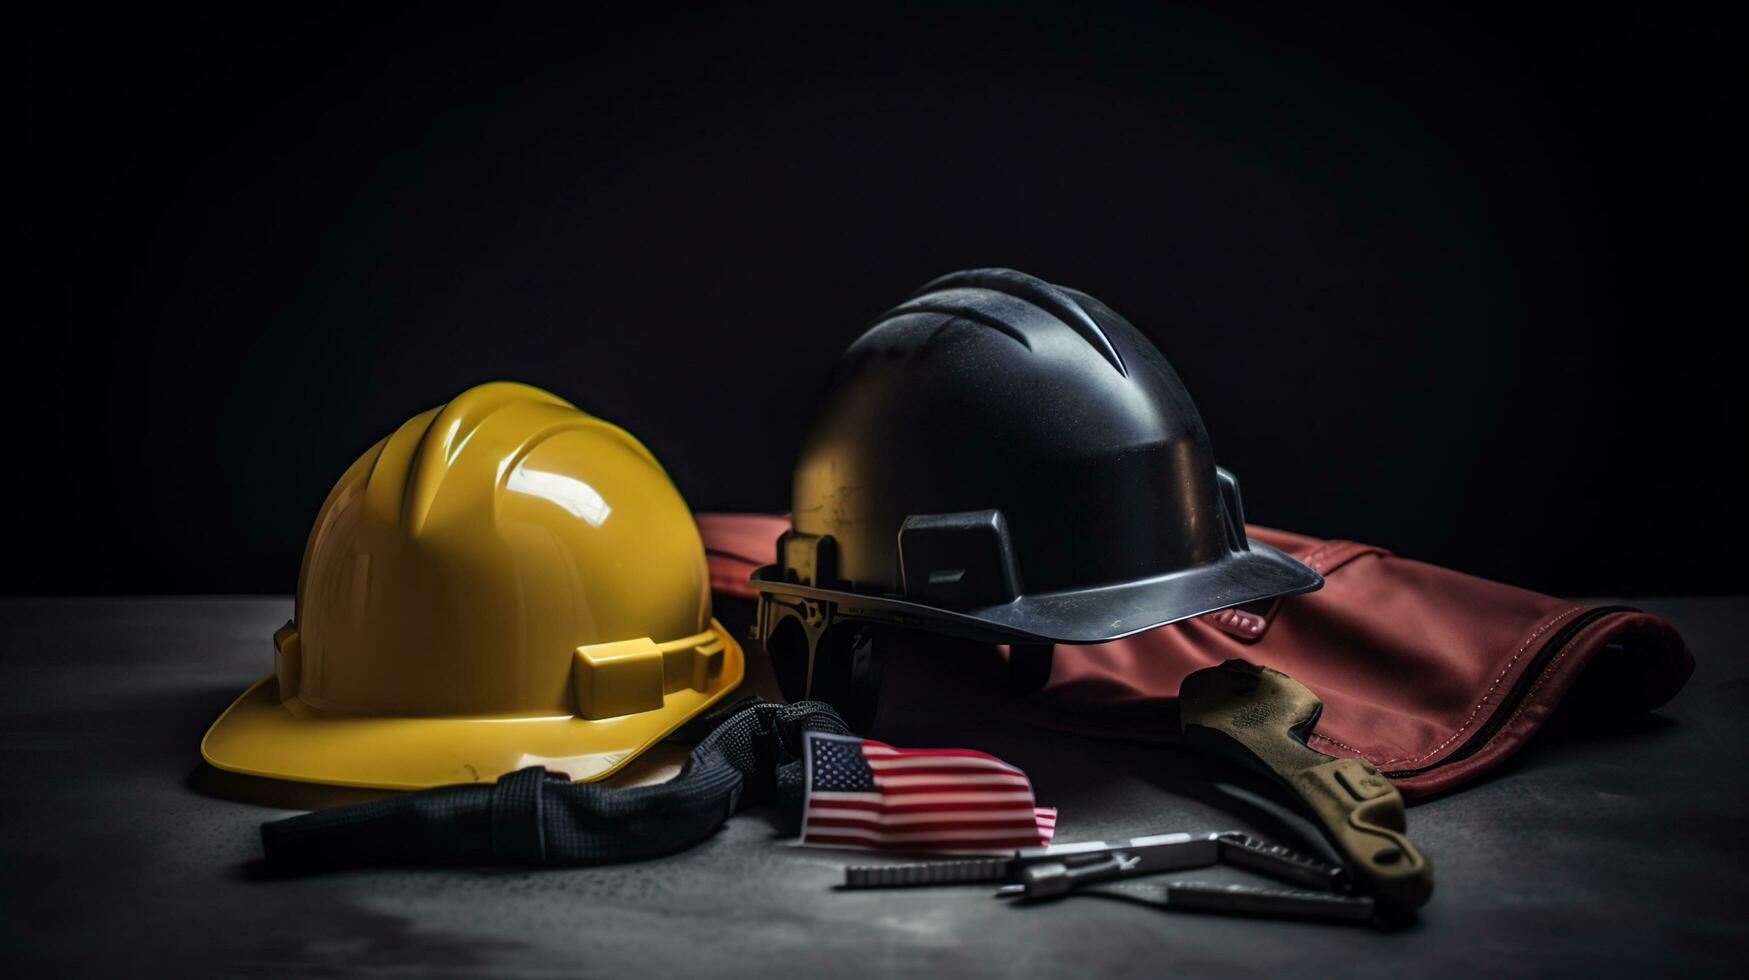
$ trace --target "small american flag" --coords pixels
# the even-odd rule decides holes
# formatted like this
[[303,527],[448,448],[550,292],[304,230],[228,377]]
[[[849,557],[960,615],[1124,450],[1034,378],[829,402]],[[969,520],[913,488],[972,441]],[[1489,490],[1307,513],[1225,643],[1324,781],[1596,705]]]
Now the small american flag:
[[940,851],[1004,851],[1050,843],[1056,826],[1056,808],[1036,807],[1030,781],[1021,770],[987,754],[964,749],[898,749],[879,741],[810,731],[804,741],[805,795],[801,843],[806,845]]

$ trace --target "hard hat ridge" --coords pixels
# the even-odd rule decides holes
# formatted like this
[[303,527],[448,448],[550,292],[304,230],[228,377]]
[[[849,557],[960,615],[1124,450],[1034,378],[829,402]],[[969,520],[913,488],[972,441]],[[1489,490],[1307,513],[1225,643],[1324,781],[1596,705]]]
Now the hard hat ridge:
[[[472,387],[443,406],[411,417],[377,448],[365,492],[380,499],[384,515],[394,514],[408,537],[421,537],[435,511],[453,506],[466,511],[517,477],[520,463],[552,437],[571,430],[590,429],[609,435],[666,475],[645,446],[618,427],[580,411],[569,402],[541,389],[515,382],[489,382]],[[462,464],[463,454],[489,456],[487,467],[470,467]]]
[[984,268],[951,273],[926,283],[906,302],[882,317],[882,321],[911,313],[934,312],[950,314],[990,326],[1020,341],[1028,349],[1034,349],[1030,330],[1024,329],[1042,319],[1066,326],[1102,356],[1121,375],[1129,375],[1123,359],[1106,330],[1068,290],[1021,272],[1004,268]]

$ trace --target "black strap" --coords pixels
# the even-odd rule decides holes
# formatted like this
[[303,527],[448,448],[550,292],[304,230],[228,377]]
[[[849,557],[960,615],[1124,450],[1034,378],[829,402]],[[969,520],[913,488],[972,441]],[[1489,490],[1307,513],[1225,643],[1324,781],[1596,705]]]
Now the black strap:
[[698,743],[675,779],[663,783],[624,789],[574,782],[535,766],[507,774],[494,784],[442,787],[265,823],[262,834],[268,868],[278,873],[295,874],[384,864],[578,866],[658,857],[689,848],[714,833],[734,812],[749,804],[776,800],[792,813],[800,812],[802,737],[808,731],[850,734],[838,713],[824,703],[806,701],[785,705],[758,702],[735,711]]

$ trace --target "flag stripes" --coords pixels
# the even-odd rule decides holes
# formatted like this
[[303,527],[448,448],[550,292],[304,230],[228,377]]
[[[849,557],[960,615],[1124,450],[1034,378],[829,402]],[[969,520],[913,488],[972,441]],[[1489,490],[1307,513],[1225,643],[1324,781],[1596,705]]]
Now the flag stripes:
[[824,733],[809,733],[805,742],[805,795],[802,844],[905,850],[1009,850],[1048,843],[1054,834],[1057,811],[1036,805],[1029,780],[1021,770],[986,753],[956,749],[898,749],[880,742]]

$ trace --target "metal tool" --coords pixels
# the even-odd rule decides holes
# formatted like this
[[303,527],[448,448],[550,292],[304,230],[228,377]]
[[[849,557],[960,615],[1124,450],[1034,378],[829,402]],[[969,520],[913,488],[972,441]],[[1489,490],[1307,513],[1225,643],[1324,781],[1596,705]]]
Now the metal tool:
[[1323,707],[1314,693],[1283,673],[1239,660],[1231,660],[1192,673],[1182,682],[1178,704],[1184,743],[1212,756],[1225,758],[1264,776],[1315,822],[1353,877],[1353,889],[1374,899],[1381,913],[1403,918],[1427,902],[1433,890],[1432,865],[1408,839],[1404,799],[1379,769],[1359,758],[1335,758],[1310,747],[1308,741]]
[[1192,882],[1167,885],[1164,904],[1167,908],[1231,914],[1292,916],[1356,921],[1371,919],[1375,904],[1369,896],[1351,894],[1349,873],[1343,868],[1237,831],[1217,833],[1178,833],[1139,837],[1122,843],[1090,842],[1020,849],[1006,856],[882,865],[850,866],[845,869],[845,888],[856,889],[979,883],[1000,883],[996,896],[1027,901],[1050,900],[1084,886],[1163,872],[1226,865],[1247,869],[1298,887],[1288,889]]

